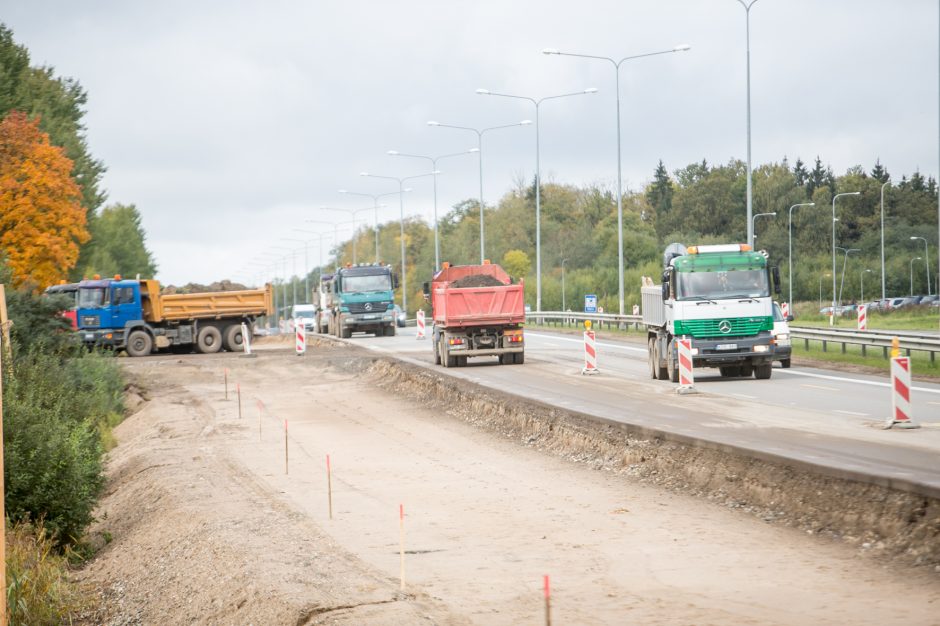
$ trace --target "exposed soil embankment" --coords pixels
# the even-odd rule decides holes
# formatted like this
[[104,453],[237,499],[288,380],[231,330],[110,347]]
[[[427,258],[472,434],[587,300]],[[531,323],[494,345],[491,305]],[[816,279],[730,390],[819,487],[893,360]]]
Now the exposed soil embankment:
[[885,487],[835,477],[750,456],[730,448],[678,441],[672,437],[651,436],[646,430],[603,421],[566,410],[542,405],[391,359],[377,359],[366,367],[379,385],[447,411],[464,420],[527,445],[600,468],[621,472],[648,482],[712,500],[729,507],[743,509],[767,521],[795,526],[813,534],[823,534],[844,540],[866,551],[887,555],[920,565],[940,565],[940,500]]

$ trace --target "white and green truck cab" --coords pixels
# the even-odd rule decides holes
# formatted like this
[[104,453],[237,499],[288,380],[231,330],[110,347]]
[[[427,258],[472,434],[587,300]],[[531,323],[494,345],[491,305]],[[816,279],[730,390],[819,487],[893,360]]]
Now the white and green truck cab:
[[667,247],[664,253],[662,283],[656,286],[647,278],[642,289],[642,318],[647,328],[650,373],[653,379],[668,379],[678,383],[677,339],[691,338],[694,368],[718,367],[722,377],[748,377],[753,374],[758,380],[771,378],[774,354],[772,290],[779,293],[779,269],[769,266],[766,253],[753,251],[747,244],[707,245],[688,247],[675,243]]

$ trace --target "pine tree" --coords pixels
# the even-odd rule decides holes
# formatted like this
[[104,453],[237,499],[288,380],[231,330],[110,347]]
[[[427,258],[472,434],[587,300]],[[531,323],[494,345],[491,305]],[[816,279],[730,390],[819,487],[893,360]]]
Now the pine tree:
[[807,182],[809,175],[802,160],[798,157],[793,170],[794,177],[797,185],[803,187]]
[[925,179],[919,171],[915,171],[911,176],[910,180],[910,184],[912,191],[917,192],[923,192],[926,190]]
[[667,228],[670,223],[669,217],[671,212],[674,192],[674,185],[661,159],[654,173],[654,179],[652,184],[648,188],[646,194],[646,199],[655,212],[657,224],[660,230]]
[[826,171],[821,162],[821,160],[817,154],[813,170],[810,172],[808,181],[806,186],[808,196],[811,197],[816,189],[825,185],[826,183]]
[[882,184],[888,182],[890,179],[890,175],[886,168],[880,163],[880,159],[876,159],[876,163],[871,172],[871,176]]

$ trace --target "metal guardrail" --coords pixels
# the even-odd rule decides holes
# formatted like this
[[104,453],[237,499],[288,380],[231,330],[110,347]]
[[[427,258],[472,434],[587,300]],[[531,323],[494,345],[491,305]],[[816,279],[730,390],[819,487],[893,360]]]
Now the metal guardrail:
[[576,327],[583,327],[584,320],[591,320],[594,325],[599,328],[623,328],[631,325],[638,330],[643,321],[640,315],[628,315],[556,311],[543,311],[541,312],[526,312],[526,323],[549,326]]
[[791,338],[804,340],[804,346],[808,349],[810,340],[822,342],[823,352],[827,351],[827,345],[831,343],[840,344],[842,353],[846,353],[846,346],[850,344],[861,346],[863,357],[867,352],[867,348],[881,348],[884,358],[888,358],[889,353],[894,337],[899,339],[899,347],[909,355],[913,351],[928,352],[931,363],[935,361],[936,355],[940,350],[940,336],[932,334],[877,330],[873,331],[864,331],[790,326]]

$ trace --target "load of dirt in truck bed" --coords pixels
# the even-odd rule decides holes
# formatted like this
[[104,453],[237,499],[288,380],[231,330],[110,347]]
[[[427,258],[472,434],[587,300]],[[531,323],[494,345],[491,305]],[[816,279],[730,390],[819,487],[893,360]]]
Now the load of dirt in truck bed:
[[496,286],[505,286],[503,282],[492,276],[485,274],[478,274],[464,277],[451,282],[449,286],[453,288],[470,288]]

